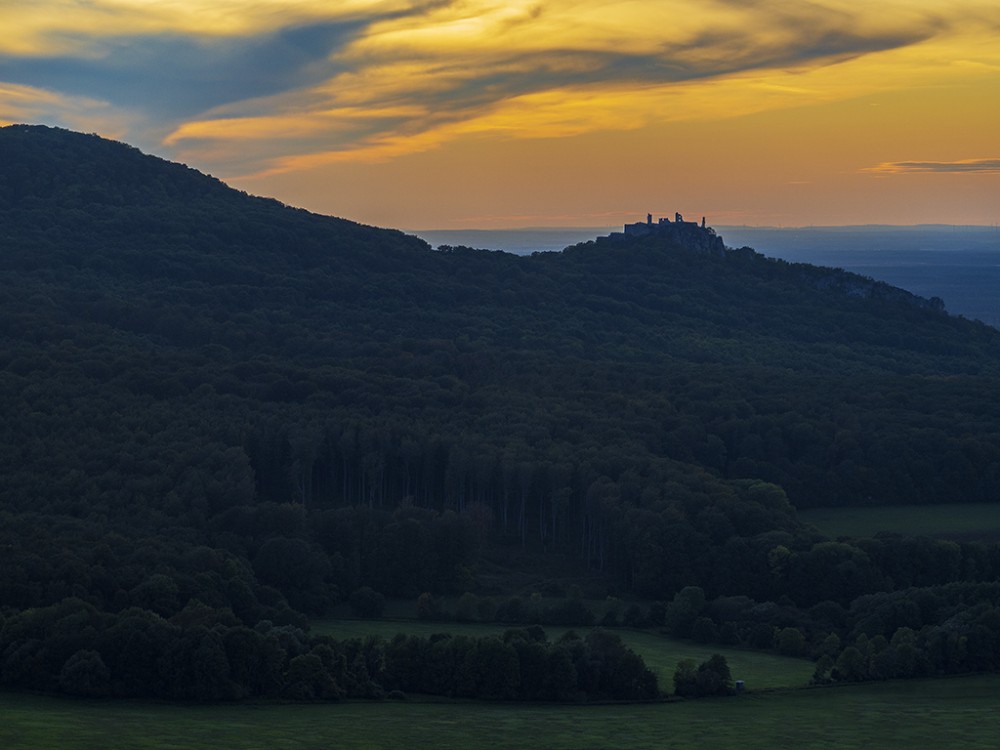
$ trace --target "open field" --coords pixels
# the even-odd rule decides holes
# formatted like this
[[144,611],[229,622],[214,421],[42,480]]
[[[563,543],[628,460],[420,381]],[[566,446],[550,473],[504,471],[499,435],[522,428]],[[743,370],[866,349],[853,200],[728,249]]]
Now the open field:
[[[762,652],[711,645],[704,645],[661,637],[648,632],[617,628],[613,629],[631,649],[642,656],[645,662],[657,675],[661,690],[673,691],[672,678],[678,661],[689,658],[701,663],[717,652],[725,656],[734,679],[744,679],[748,690],[801,687],[807,684],[813,673],[815,665],[807,660],[784,657]],[[435,633],[448,633],[481,636],[500,633],[512,626],[493,624],[445,623],[439,622],[372,620],[329,620],[312,623],[313,632],[331,635],[338,638],[347,638],[377,635],[390,639],[399,632],[426,637]],[[571,628],[561,627],[549,627],[544,629],[550,640],[556,640]],[[581,635],[585,635],[589,628],[572,628]]]
[[466,748],[578,750],[597,748],[657,749],[752,748],[910,749],[914,747],[995,748],[1000,731],[1000,712],[995,711],[1000,682],[998,675],[934,681],[913,681],[753,694],[739,697],[664,704],[592,706],[526,706],[517,704],[361,703],[322,705],[250,705],[184,706],[143,703],[79,701],[0,693],[0,746],[7,750],[41,750],[71,748],[75,750],[202,749],[281,750],[433,748],[462,750]]
[[814,525],[823,533],[834,538],[842,536],[855,538],[870,537],[880,531],[888,531],[906,535],[925,536],[963,541],[1000,541],[1000,504],[970,504],[827,508],[816,508],[797,511],[798,520]]

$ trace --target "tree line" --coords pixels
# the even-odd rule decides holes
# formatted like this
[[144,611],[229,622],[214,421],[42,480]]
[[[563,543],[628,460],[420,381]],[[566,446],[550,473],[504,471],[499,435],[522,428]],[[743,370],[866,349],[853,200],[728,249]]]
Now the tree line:
[[294,624],[277,625],[263,619],[250,628],[228,609],[214,608],[194,600],[169,620],[138,606],[108,614],[79,599],[67,598],[53,605],[0,617],[0,685],[89,697],[162,698],[177,700],[221,701],[255,697],[314,700],[403,698],[408,693],[489,700],[554,701],[654,700],[660,697],[656,676],[614,633],[595,629],[582,638],[571,632],[551,643],[541,628],[511,629],[499,636],[467,637],[442,634],[424,638],[400,634],[388,642],[378,637],[343,640],[312,634]]

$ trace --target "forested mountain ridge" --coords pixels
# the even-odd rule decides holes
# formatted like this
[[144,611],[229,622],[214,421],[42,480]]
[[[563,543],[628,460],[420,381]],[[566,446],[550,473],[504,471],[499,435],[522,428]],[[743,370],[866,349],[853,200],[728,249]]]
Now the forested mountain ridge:
[[1000,492],[1000,407],[990,397],[1000,382],[1000,331],[945,314],[937,304],[843,271],[772,261],[746,248],[708,254],[658,240],[604,238],[553,253],[522,257],[463,248],[432,249],[417,238],[306,212],[232,190],[212,178],[102,139],[49,128],[0,127],[0,392],[6,415],[0,427],[0,551],[7,574],[0,579],[0,605],[19,611],[77,597],[100,613],[136,608],[179,623],[237,621],[301,622],[293,610],[318,613],[365,585],[392,596],[471,591],[486,586],[478,565],[490,549],[535,554],[596,573],[614,591],[665,600],[692,584],[713,596],[785,597],[803,607],[908,586],[993,579],[1000,565],[994,549],[921,547],[950,561],[907,572],[898,547],[833,544],[796,522],[794,506],[996,500]]

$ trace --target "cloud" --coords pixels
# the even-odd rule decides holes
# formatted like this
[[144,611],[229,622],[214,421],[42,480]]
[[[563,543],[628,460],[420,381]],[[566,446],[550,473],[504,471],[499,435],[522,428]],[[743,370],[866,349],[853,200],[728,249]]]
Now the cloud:
[[184,119],[224,104],[277,94],[291,89],[312,86],[338,73],[338,67],[327,60],[331,51],[342,47],[361,29],[357,23],[331,23],[298,28],[286,28],[272,34],[246,38],[209,39],[172,35],[107,38],[87,56],[12,56],[0,57],[0,76],[36,88],[101,99],[121,108],[136,107],[150,115]]
[[0,4],[0,28],[17,28],[17,34],[0,35],[0,49],[4,54],[40,57],[67,55],[83,57],[100,48],[101,40],[127,37],[184,36],[203,38],[249,38],[266,34],[280,28],[390,18],[407,13],[420,13],[447,0],[339,0],[335,4],[324,0],[177,0],[153,3],[146,0],[35,0]]
[[[0,23],[21,33],[0,43],[0,80],[65,98],[76,97],[101,102],[143,131],[133,141],[147,144],[151,135],[186,159],[232,175],[296,168],[310,162],[384,158],[433,147],[448,139],[471,133],[507,137],[557,136],[603,129],[627,129],[700,111],[752,111],[775,102],[801,102],[816,95],[791,77],[885,51],[912,47],[947,30],[956,21],[942,19],[932,0],[888,0],[875,11],[849,0],[703,0],[622,0],[610,6],[605,0],[379,0],[182,0],[167,4],[125,0],[40,0],[0,10]],[[695,85],[732,97],[726,101],[692,96]],[[776,71],[785,79],[746,81]],[[960,4],[981,7],[983,0],[960,0]]]
[[1000,158],[986,158],[943,162],[919,161],[887,162],[862,170],[869,173],[884,174],[902,174],[925,173],[949,174],[984,173],[1000,173]]
[[66,96],[33,87],[0,82],[0,125],[30,122],[41,122],[86,132],[101,132],[108,137],[122,139],[134,123],[102,101],[79,96]]
[[[335,58],[345,69],[317,88],[275,98],[264,106],[310,122],[310,138],[286,140],[283,121],[262,119],[253,106],[224,107],[210,116],[181,126],[168,137],[171,144],[196,149],[209,141],[244,137],[259,144],[260,168],[280,170],[299,166],[310,158],[316,162],[389,157],[405,151],[428,148],[459,133],[492,131],[499,136],[561,135],[594,129],[638,127],[656,111],[651,91],[662,103],[672,98],[669,88],[769,69],[808,69],[920,42],[934,33],[938,19],[911,15],[889,28],[863,26],[856,15],[808,2],[789,6],[772,2],[746,8],[735,4],[720,15],[706,16],[687,3],[625,3],[610,14],[605,3],[590,1],[568,6],[556,2],[543,7],[531,2],[442,4],[417,15],[403,15],[373,23]],[[384,117],[386,111],[398,111],[401,105],[410,111],[404,118]],[[287,141],[275,159],[272,139]]]

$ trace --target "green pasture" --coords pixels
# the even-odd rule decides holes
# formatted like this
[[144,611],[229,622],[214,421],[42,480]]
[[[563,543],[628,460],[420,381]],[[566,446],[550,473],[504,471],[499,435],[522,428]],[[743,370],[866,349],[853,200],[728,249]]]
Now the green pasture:
[[964,541],[1000,541],[1000,504],[964,504],[821,508],[800,510],[797,514],[799,520],[815,526],[823,533],[831,538],[844,537],[860,538],[873,536],[880,531],[885,531],[914,536],[926,536]]
[[[678,661],[689,658],[701,663],[717,652],[725,656],[734,679],[744,681],[748,690],[801,687],[808,683],[816,666],[808,660],[785,657],[763,652],[701,644],[662,637],[649,632],[615,628],[614,630],[632,650],[641,655],[647,666],[657,674],[661,690],[673,691],[672,679]],[[426,637],[435,633],[446,633],[480,636],[500,633],[512,626],[495,624],[450,623],[418,621],[362,620],[345,620],[322,620],[312,624],[312,631],[342,639],[377,635],[389,640],[399,632]],[[544,628],[549,640],[556,640],[571,628],[561,627]],[[583,637],[590,628],[572,628]]]
[[995,711],[1000,690],[1000,676],[989,676],[933,681],[910,681],[752,694],[738,697],[661,704],[574,706],[532,706],[513,704],[380,702],[315,705],[246,704],[198,706],[123,702],[94,702],[0,693],[0,746],[7,750],[138,750],[214,750],[236,748],[243,750],[393,750],[403,748],[522,750],[588,750],[602,748],[656,749],[758,748],[910,750],[915,747],[958,748],[995,748],[1000,732],[1000,712]]

